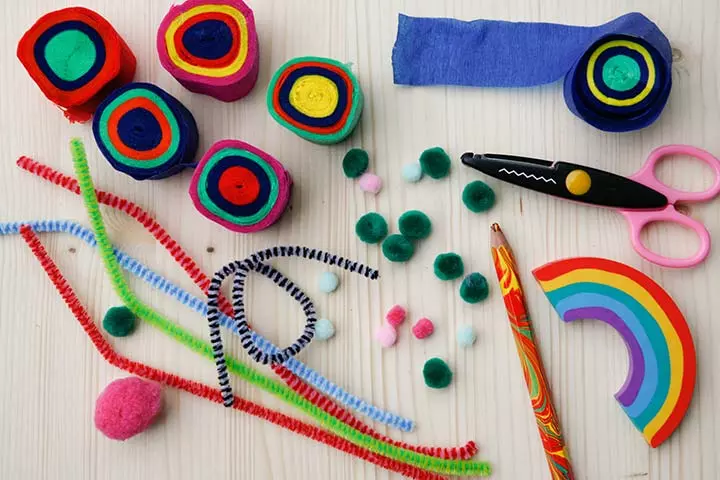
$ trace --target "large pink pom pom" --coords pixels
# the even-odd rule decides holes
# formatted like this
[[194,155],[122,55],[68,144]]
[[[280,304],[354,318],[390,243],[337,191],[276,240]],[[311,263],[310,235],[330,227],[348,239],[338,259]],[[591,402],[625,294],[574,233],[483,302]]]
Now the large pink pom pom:
[[144,431],[151,425],[161,409],[161,389],[159,385],[136,377],[129,377],[111,382],[98,397],[96,402],[94,419],[96,428],[109,438],[117,440],[126,440]]
[[412,328],[412,331],[416,338],[423,339],[431,335],[434,331],[434,326],[431,320],[424,317],[419,319]]

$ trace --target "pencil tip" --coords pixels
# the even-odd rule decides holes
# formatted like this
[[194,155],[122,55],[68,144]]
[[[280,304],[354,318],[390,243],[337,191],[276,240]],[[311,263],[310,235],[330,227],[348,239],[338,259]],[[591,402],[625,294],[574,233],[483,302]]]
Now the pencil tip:
[[498,223],[493,223],[490,228],[492,232],[501,232],[501,229]]

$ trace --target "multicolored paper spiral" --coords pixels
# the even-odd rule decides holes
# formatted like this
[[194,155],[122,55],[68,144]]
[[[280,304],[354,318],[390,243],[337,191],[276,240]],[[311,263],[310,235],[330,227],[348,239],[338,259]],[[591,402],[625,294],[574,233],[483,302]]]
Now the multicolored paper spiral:
[[202,158],[192,177],[189,192],[195,206],[202,215],[235,232],[248,233],[259,231],[269,227],[277,221],[285,210],[290,198],[292,179],[281,163],[263,151],[244,142],[235,140],[223,140],[214,144]]
[[198,146],[198,129],[192,114],[175,98],[157,86],[147,83],[131,83],[112,92],[98,108],[93,123],[93,133],[99,149],[115,169],[139,180],[166,178],[177,173],[186,168],[195,166],[194,161]]
[[625,131],[634,130],[654,122],[661,113],[668,99],[671,88],[671,61],[665,59],[651,43],[639,37],[617,34],[606,36],[595,42],[583,55],[565,80],[566,101],[572,111],[592,125],[606,131]]
[[256,84],[259,68],[259,56],[258,39],[252,10],[240,0],[189,0],[181,4],[173,6],[163,19],[157,34],[157,48],[162,66],[186,88],[191,91],[212,96],[223,101],[230,102],[246,96]]
[[319,144],[332,144],[340,142],[352,133],[360,118],[363,107],[363,94],[357,79],[346,65],[331,59],[314,57],[299,57],[286,62],[274,75],[268,89],[267,102],[270,113],[277,122],[303,138]]
[[72,7],[51,12],[43,16],[22,36],[17,48],[17,57],[48,99],[60,107],[70,121],[84,122],[90,119],[98,105],[109,91],[132,81],[136,67],[136,59],[129,47],[107,20],[97,13],[82,7]]

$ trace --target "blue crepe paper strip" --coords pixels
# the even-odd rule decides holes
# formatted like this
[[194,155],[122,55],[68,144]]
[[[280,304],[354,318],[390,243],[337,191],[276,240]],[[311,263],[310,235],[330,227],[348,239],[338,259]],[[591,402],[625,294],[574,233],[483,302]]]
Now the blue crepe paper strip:
[[[395,85],[449,85],[491,87],[528,87],[552,83],[564,77],[564,97],[569,109],[577,116],[599,129],[612,132],[622,132],[644,128],[656,120],[666,104],[671,88],[672,51],[668,40],[656,24],[640,13],[629,13],[600,26],[588,27],[544,23],[513,22],[489,20],[462,21],[448,18],[419,18],[399,14],[397,37],[392,56]],[[603,83],[602,74],[609,59],[617,56],[628,57],[638,68],[637,86],[629,91],[613,89]],[[602,49],[606,52],[600,55],[590,73],[601,95],[597,98],[588,85],[588,61],[593,53]],[[637,101],[631,105],[613,105],[599,99],[604,95],[623,101],[635,97]],[[634,46],[613,45],[620,41]],[[649,71],[654,71],[654,79],[650,78]]]
[[[414,421],[380,409],[349,393],[300,361],[291,357],[282,364],[294,374],[326,395],[366,416],[376,421],[406,432],[412,431],[415,425]],[[207,316],[208,305],[200,299],[172,283],[162,276],[156,273],[137,260],[116,248],[114,251],[120,265],[124,269],[203,316]],[[63,220],[36,221],[0,223],[0,235],[19,235],[21,225],[29,225],[36,233],[54,233],[61,232],[70,234],[82,240],[91,247],[97,247],[96,239],[92,231],[75,222]],[[253,332],[253,339],[261,349],[271,354],[279,352],[279,348],[257,333]],[[220,313],[220,323],[239,336],[237,324],[230,316]]]

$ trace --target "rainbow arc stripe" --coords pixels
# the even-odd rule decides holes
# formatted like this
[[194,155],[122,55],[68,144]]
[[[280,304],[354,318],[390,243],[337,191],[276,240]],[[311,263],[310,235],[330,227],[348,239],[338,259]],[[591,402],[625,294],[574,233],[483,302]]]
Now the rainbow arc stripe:
[[624,384],[616,394],[616,398],[628,416],[652,447],[657,447],[667,439],[680,424],[692,399],[696,376],[696,362],[694,342],[685,318],[675,303],[662,287],[640,271],[618,262],[600,258],[585,257],[568,259],[550,263],[532,271],[550,302],[565,322],[587,319],[601,320],[611,326],[624,338],[630,358],[628,375]]

